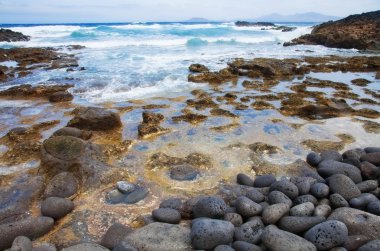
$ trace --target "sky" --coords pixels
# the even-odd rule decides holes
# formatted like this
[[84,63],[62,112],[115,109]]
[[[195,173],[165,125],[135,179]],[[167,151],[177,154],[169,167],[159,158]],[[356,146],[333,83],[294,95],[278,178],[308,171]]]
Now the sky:
[[287,15],[291,14],[309,12],[317,12],[322,14],[343,17],[352,14],[356,14],[369,11],[380,10],[380,0],[234,0],[115,0],[5,0],[0,0],[0,23],[42,23],[99,22],[136,22],[159,21],[179,21],[186,20],[193,17],[199,17],[221,21],[249,19],[255,18],[273,13],[278,13]]

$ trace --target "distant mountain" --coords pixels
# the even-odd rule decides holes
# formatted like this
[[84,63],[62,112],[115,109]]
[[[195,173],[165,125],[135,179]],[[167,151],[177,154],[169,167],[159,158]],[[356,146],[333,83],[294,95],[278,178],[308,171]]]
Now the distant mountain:
[[263,16],[253,20],[254,21],[279,22],[324,22],[332,20],[337,20],[341,17],[324,15],[322,14],[313,12],[309,12],[307,13],[299,13],[291,15],[283,15],[276,13],[271,14]]
[[183,22],[194,23],[199,23],[210,22],[214,22],[207,19],[198,17],[194,17],[188,20],[183,21]]

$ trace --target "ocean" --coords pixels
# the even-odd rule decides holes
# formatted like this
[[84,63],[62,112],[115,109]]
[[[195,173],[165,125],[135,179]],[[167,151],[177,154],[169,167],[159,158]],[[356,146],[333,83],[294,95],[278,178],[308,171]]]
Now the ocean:
[[[345,55],[350,56],[359,54],[356,50],[333,49],[320,46],[305,46],[283,47],[283,43],[299,36],[310,32],[314,23],[282,23],[278,25],[297,27],[293,32],[283,32],[276,30],[270,30],[264,27],[238,27],[231,23],[120,23],[108,24],[88,24],[42,25],[37,24],[17,25],[0,25],[30,36],[31,40],[27,42],[0,43],[0,48],[23,47],[54,47],[70,53],[75,53],[79,60],[80,66],[86,67],[85,71],[66,72],[66,70],[40,71],[28,76],[11,81],[1,87],[2,89],[17,84],[35,84],[61,81],[68,78],[75,80],[75,87],[71,90],[78,97],[77,102],[94,104],[108,102],[122,102],[133,99],[142,99],[160,96],[177,95],[182,92],[197,87],[197,84],[187,82],[188,66],[193,63],[201,63],[206,65],[212,70],[217,70],[225,67],[228,60],[241,57],[246,58],[266,57],[285,58],[290,57],[334,55]],[[77,51],[67,51],[66,45],[81,45],[87,48]],[[5,62],[9,65],[15,62]]]

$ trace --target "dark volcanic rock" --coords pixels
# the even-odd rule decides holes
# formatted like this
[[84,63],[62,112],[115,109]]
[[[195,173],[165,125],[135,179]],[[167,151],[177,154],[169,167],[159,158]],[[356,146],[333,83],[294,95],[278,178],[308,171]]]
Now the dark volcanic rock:
[[335,209],[328,219],[329,220],[337,220],[342,222],[346,225],[348,229],[349,235],[362,235],[366,236],[371,239],[380,239],[380,217],[360,210],[346,207],[342,208]]
[[195,180],[198,176],[200,173],[195,168],[190,165],[186,164],[181,164],[183,165],[178,165],[174,166],[170,169],[169,174],[170,178],[175,180],[182,181],[188,181]]
[[100,243],[103,246],[110,249],[114,248],[117,244],[121,242],[125,237],[128,234],[132,231],[132,229],[126,226],[119,223],[115,223],[109,228],[103,237]]
[[276,180],[276,177],[274,175],[270,174],[266,174],[266,175],[257,176],[254,181],[254,187],[268,187],[272,185]]
[[348,230],[344,223],[335,220],[331,220],[319,224],[315,226],[308,230],[305,234],[305,238],[311,242],[316,246],[318,250],[326,250],[342,245],[346,240],[348,236]]
[[332,176],[327,180],[332,193],[337,193],[347,200],[360,196],[361,192],[360,191],[353,181],[348,177],[342,174],[336,174]]
[[380,168],[379,168],[369,162],[365,161],[360,163],[360,168],[363,178],[368,179],[375,179],[379,177],[380,175]]
[[74,203],[70,200],[64,198],[54,197],[50,197],[46,199],[41,203],[41,212],[43,216],[51,217],[51,218],[55,219],[59,219],[63,217],[69,213],[74,209]]
[[380,239],[376,240],[374,240],[370,242],[367,243],[359,248],[358,251],[371,251],[380,250]]
[[350,200],[349,203],[351,207],[364,210],[370,202],[377,201],[379,201],[377,197],[375,195],[368,193],[364,193],[359,196]]
[[329,187],[326,184],[322,183],[317,183],[313,185],[312,184],[310,191],[310,193],[314,196],[319,199],[324,198],[328,196],[330,191]]
[[191,236],[192,245],[194,249],[199,250],[203,250],[201,249],[208,250],[213,249],[219,245],[228,244],[233,241],[234,230],[234,226],[230,222],[205,218],[195,219],[192,223]]
[[72,85],[40,85],[34,86],[27,84],[23,85],[21,85],[12,87],[2,91],[0,91],[0,96],[4,97],[17,98],[37,97],[38,98],[48,98],[52,95],[56,93],[65,92],[70,88],[74,86]]
[[224,216],[223,220],[231,222],[235,227],[239,227],[243,224],[243,220],[241,216],[239,214],[235,213],[226,213]]
[[0,225],[0,251],[11,247],[12,243],[16,237],[20,236],[24,236],[33,239],[37,238],[45,234],[51,230],[55,221],[51,218],[47,217],[42,217],[34,218],[32,217],[24,220],[6,224]]
[[378,200],[374,201],[372,201],[368,203],[367,207],[367,211],[372,214],[379,216],[380,216],[380,201]]
[[299,191],[297,186],[292,183],[292,182],[284,180],[280,180],[282,181],[277,181],[272,184],[270,188],[270,191],[279,191],[283,193],[289,197],[290,199],[294,199],[299,195]]
[[305,202],[307,203],[300,204],[295,206],[290,209],[290,215],[293,216],[301,216],[299,217],[305,216],[309,216],[313,215],[314,209],[315,209],[314,204],[310,202]]
[[349,205],[349,204],[340,194],[334,193],[336,194],[331,194],[329,197],[330,203],[331,201],[331,205],[333,208],[348,207]]
[[321,162],[318,166],[318,173],[323,177],[329,177],[335,174],[343,174],[347,176],[352,179],[355,183],[360,183],[362,180],[360,169],[355,166],[348,164],[332,160],[326,160]]
[[71,127],[75,127],[80,129],[84,129],[97,131],[101,131],[108,130],[120,127],[122,125],[121,123],[120,116],[116,113],[102,108],[94,107],[81,107],[77,108],[73,111],[74,117],[72,120],[70,120],[67,126]]
[[322,151],[320,155],[321,157],[321,161],[328,160],[338,161],[342,161],[342,156],[339,152],[332,150],[325,150],[327,151]]
[[370,192],[376,190],[379,186],[379,182],[376,180],[367,180],[363,182],[357,184],[357,186],[362,193]]
[[227,208],[227,206],[225,202],[221,198],[208,196],[210,197],[204,197],[200,198],[196,204],[194,206],[192,210],[195,218],[205,217],[214,218],[219,218],[223,217],[226,212]]
[[312,227],[316,225],[325,221],[325,218],[320,216],[306,217],[290,216],[286,216],[282,218],[281,219],[278,224],[280,229],[297,234],[303,233],[304,232],[308,230]]
[[345,243],[344,242],[344,247],[349,251],[355,251],[360,247],[365,244],[369,242],[371,239],[366,236],[362,235],[351,235],[353,236],[348,236],[348,237]]
[[362,50],[379,50],[380,48],[379,38],[380,16],[380,11],[375,11],[356,15],[352,15],[346,18],[333,22],[332,21],[316,26],[310,34],[305,35],[293,40],[289,43],[285,43],[283,46],[299,44],[317,44],[329,47],[350,49],[351,48]]
[[278,204],[274,204],[267,207],[263,210],[262,217],[263,222],[267,225],[272,224],[277,224],[275,223],[283,217],[283,216],[289,212],[289,205],[288,205],[284,203],[280,203]]
[[181,220],[181,214],[177,210],[169,208],[158,208],[160,209],[153,210],[152,215],[155,220],[161,222],[173,224],[178,224]]
[[9,29],[0,29],[0,42],[10,42],[25,41],[29,41],[30,39],[30,37],[22,34],[23,33],[13,31]]
[[236,227],[234,233],[234,239],[238,241],[244,241],[252,244],[256,244],[260,241],[262,233],[264,229],[264,225],[260,218],[258,217],[253,217],[253,218],[239,227]]
[[236,201],[236,205],[235,205],[237,213],[244,217],[250,217],[255,216],[261,214],[262,210],[262,206],[259,204],[244,196],[240,196]]
[[318,166],[318,165],[321,161],[322,159],[320,155],[320,154],[314,152],[310,152],[307,156],[306,159],[307,163],[311,165],[312,166]]
[[330,206],[325,204],[321,204],[323,205],[319,205],[316,207],[313,215],[315,216],[328,217],[331,213],[332,210]]
[[248,175],[241,173],[240,172],[237,176],[237,183],[241,185],[252,186],[253,186],[254,182]]
[[71,93],[67,92],[57,92],[49,96],[49,101],[54,103],[61,102],[66,102],[71,101],[75,98],[74,97]]
[[79,186],[78,181],[74,176],[74,175],[68,172],[62,172],[53,177],[50,181],[46,187],[44,196],[45,198],[50,197],[57,197],[66,198],[70,197],[76,193]]
[[373,164],[374,165],[379,166],[380,164],[380,152],[375,152],[371,153],[367,153],[367,154],[362,156],[360,160],[362,161],[366,161]]
[[317,180],[311,177],[291,177],[290,180],[293,183],[297,186],[300,195],[305,195],[309,193],[311,186],[315,184],[317,181]]
[[307,194],[308,195],[303,195],[298,197],[293,201],[295,205],[304,204],[302,203],[310,202],[314,204],[315,207],[318,203],[318,200],[313,195]]
[[279,229],[274,225],[270,225],[265,228],[261,238],[264,245],[270,250],[283,251],[287,251],[291,250],[296,251],[317,251],[316,247],[310,242],[292,233],[284,231]]
[[291,200],[283,193],[279,191],[273,191],[269,193],[268,198],[268,202],[271,204],[284,203],[289,205],[290,208],[293,204],[292,200]]

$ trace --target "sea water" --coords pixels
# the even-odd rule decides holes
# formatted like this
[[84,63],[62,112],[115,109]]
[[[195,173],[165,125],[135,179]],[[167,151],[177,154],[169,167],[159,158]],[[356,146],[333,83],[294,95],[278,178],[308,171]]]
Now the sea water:
[[[108,102],[123,102],[133,99],[141,99],[162,96],[178,95],[189,89],[196,88],[197,84],[187,82],[188,66],[193,63],[203,63],[212,70],[216,70],[226,67],[227,62],[235,58],[244,58],[267,57],[283,58],[304,56],[343,55],[351,56],[359,53],[355,50],[347,50],[326,48],[321,46],[302,46],[284,47],[283,43],[311,31],[313,23],[297,23],[279,24],[296,27],[295,31],[283,32],[279,30],[271,30],[266,27],[238,27],[233,23],[126,23],[124,24],[81,24],[59,25],[1,25],[30,36],[32,40],[25,42],[0,43],[0,47],[4,48],[17,47],[51,47],[58,48],[69,53],[74,53],[78,57],[80,66],[85,67],[85,71],[66,72],[62,69],[50,71],[40,71],[28,76],[9,82],[0,88],[6,88],[10,85],[23,83],[32,84],[38,84],[44,82],[64,82],[66,78],[74,79],[75,88],[71,90],[78,97],[77,102],[94,104]],[[85,49],[74,51],[67,50],[67,45],[83,45]]]

